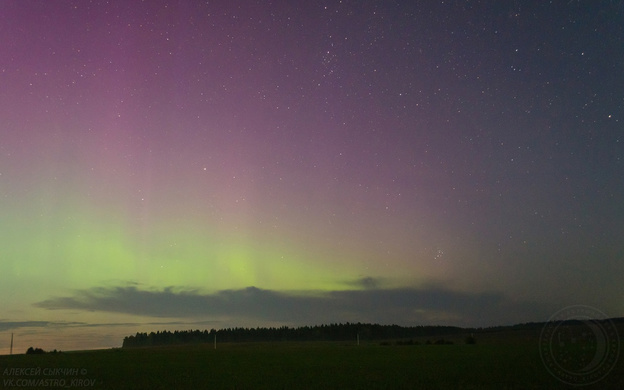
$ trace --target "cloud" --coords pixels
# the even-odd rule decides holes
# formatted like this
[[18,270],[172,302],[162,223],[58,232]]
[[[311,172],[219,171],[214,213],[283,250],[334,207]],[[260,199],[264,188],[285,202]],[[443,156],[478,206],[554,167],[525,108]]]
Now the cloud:
[[218,321],[165,321],[143,322],[108,323],[96,323],[74,322],[33,321],[6,321],[0,320],[0,332],[29,328],[96,328],[100,327],[109,329],[115,327],[133,327],[149,325],[160,326],[160,325],[193,326],[202,326],[218,324]]
[[0,331],[3,331],[15,329],[29,327],[27,328],[34,327],[46,327],[50,322],[44,321],[16,321],[18,322],[12,321],[13,322],[5,321],[0,321]]
[[381,285],[381,280],[378,278],[369,277],[365,277],[363,278],[357,279],[354,281],[347,281],[346,284],[349,285],[360,288],[367,289],[375,289],[380,287]]
[[74,326],[83,323],[67,322],[61,322],[39,321],[6,321],[0,320],[0,331],[12,330],[22,328],[44,328],[48,327],[69,326]]
[[193,290],[187,291],[168,288],[161,290],[143,290],[135,286],[100,288],[77,291],[71,296],[53,298],[36,303],[36,307],[51,310],[61,310],[65,309],[122,313],[152,317],[185,319],[220,318],[238,319],[241,324],[282,323],[296,325],[342,322],[366,322],[407,325],[433,324],[467,326],[489,326],[546,320],[551,310],[534,304],[513,302],[497,292],[475,293],[458,292],[440,287],[380,289],[373,279],[364,278],[359,283],[364,289],[323,292],[283,292],[252,287],[236,290],[224,290],[209,294],[203,294]]

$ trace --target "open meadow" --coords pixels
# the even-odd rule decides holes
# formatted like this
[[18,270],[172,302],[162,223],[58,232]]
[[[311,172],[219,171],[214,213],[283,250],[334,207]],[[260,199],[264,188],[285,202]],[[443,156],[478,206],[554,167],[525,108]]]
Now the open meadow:
[[[413,345],[399,345],[395,343],[363,342],[359,347],[356,343],[336,342],[221,343],[215,350],[213,344],[69,352],[55,354],[0,356],[1,388],[33,388],[148,389],[492,389],[568,389],[573,387],[554,378],[542,362],[535,334],[517,334],[512,337],[494,334],[481,336],[477,345],[467,345],[457,338],[452,345],[428,345],[421,340]],[[624,388],[624,374],[619,363],[603,380],[582,389],[609,389]]]

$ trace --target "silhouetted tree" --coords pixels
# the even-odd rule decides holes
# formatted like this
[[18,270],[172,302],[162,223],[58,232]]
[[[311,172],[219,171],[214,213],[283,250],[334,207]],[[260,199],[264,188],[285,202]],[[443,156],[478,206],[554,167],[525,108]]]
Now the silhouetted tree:
[[360,340],[386,340],[407,339],[419,337],[438,337],[463,332],[467,329],[447,326],[429,326],[403,327],[396,325],[388,325],[353,323],[342,324],[335,323],[327,325],[306,326],[293,328],[287,326],[263,328],[246,328],[240,327],[206,331],[195,330],[181,331],[161,331],[146,333],[137,333],[133,336],[124,337],[122,348],[149,346],[184,344],[213,343],[215,335],[220,342],[252,342],[303,341],[338,341],[355,340],[357,334]]

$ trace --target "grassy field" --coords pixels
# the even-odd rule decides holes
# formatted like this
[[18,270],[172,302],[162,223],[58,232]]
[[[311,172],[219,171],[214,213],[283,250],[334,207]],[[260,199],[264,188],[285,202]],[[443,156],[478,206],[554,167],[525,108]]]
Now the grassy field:
[[[383,346],[378,343],[363,343],[358,346],[353,343],[276,343],[220,344],[215,351],[212,345],[103,350],[53,354],[0,356],[0,388],[67,388],[114,389],[455,389],[567,389],[574,388],[555,379],[548,371],[540,358],[537,341],[529,337],[503,341],[493,335],[476,344],[388,346]],[[624,373],[620,363],[606,378],[594,385],[581,387],[585,389],[624,389]],[[17,369],[35,369],[21,372]]]

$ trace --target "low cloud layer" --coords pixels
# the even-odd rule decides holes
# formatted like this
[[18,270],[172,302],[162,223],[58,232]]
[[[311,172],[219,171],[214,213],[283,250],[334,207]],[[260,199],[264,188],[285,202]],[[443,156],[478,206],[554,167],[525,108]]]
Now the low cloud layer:
[[21,328],[32,328],[36,327],[38,328],[53,325],[53,323],[46,321],[6,321],[0,320],[0,332],[10,330]]
[[531,321],[540,321],[548,318],[551,309],[528,303],[512,302],[500,293],[464,293],[441,288],[407,288],[379,289],[370,280],[366,280],[367,289],[359,289],[324,292],[283,292],[252,287],[236,290],[223,290],[208,295],[193,291],[179,291],[169,288],[161,290],[143,290],[135,286],[128,286],[109,288],[99,288],[77,291],[71,296],[53,298],[36,303],[36,307],[51,310],[65,309],[122,313],[153,317],[195,320],[202,318],[228,318],[231,322],[243,324],[281,323],[295,325],[341,322],[355,322],[394,323],[404,325],[435,324],[465,326],[489,326]]

